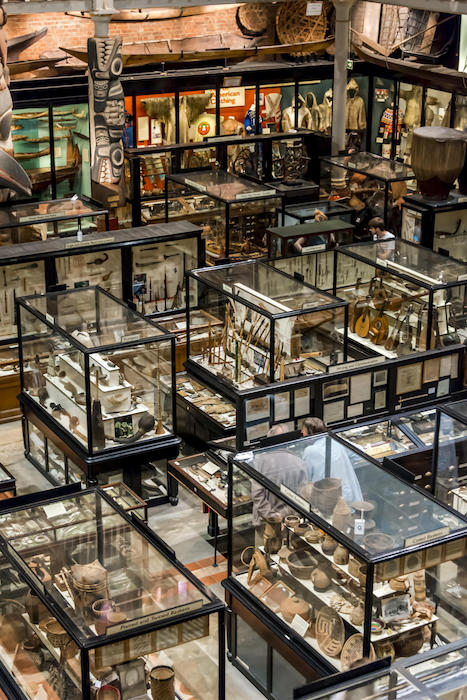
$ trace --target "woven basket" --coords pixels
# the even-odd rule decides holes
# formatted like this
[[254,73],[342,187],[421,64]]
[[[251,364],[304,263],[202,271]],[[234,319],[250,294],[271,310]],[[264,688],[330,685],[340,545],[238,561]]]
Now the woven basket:
[[276,29],[278,37],[281,43],[287,44],[316,41],[324,39],[326,34],[327,26],[327,18],[332,4],[324,0],[321,14],[316,16],[307,16],[306,13],[307,4],[306,0],[290,0],[280,4],[276,16]]
[[263,3],[246,3],[238,7],[236,15],[237,23],[243,34],[247,36],[257,37],[262,35],[267,31],[268,17],[268,5]]

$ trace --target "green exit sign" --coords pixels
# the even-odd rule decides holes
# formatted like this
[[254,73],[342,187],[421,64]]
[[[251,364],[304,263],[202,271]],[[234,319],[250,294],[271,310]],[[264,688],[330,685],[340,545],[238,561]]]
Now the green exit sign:
[[347,59],[347,68],[348,70],[352,70],[353,68],[353,60],[349,59]]

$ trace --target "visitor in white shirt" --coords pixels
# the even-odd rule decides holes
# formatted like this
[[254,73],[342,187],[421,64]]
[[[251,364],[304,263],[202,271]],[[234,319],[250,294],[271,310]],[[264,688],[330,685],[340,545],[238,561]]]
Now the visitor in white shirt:
[[384,228],[384,220],[380,217],[374,217],[369,222],[369,231],[374,241],[378,242],[378,248],[377,252],[379,258],[386,259],[392,256],[395,248],[395,235]]

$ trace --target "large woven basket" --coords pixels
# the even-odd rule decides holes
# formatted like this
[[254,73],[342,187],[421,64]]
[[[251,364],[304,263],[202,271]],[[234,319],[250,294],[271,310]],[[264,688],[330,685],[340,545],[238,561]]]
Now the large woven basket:
[[266,32],[268,23],[268,12],[269,8],[268,4],[262,3],[246,3],[238,7],[236,15],[237,23],[243,34],[247,36],[257,37],[262,35]]
[[276,16],[276,29],[278,37],[281,43],[287,44],[316,41],[324,39],[326,34],[328,23],[327,18],[332,5],[326,0],[323,3],[321,14],[316,16],[306,16],[307,0],[289,0],[280,4]]

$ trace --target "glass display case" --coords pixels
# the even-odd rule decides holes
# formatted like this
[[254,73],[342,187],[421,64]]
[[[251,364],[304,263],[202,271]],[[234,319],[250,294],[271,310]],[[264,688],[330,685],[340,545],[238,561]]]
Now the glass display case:
[[[329,366],[347,358],[346,322],[347,308],[345,303],[257,260],[192,271],[187,275],[190,306],[188,313],[188,357],[187,367],[194,375],[207,374],[232,387],[246,389],[259,383],[267,383],[288,378],[321,373]],[[209,325],[199,345],[191,346],[190,316],[192,305],[210,312],[220,323]]]
[[16,494],[16,479],[3,464],[0,464],[0,500],[5,500],[14,497]]
[[292,225],[268,228],[266,233],[268,245],[268,258],[295,256],[314,251],[321,250],[341,244],[352,242],[354,226],[348,222],[334,218],[330,220],[314,221],[306,223],[297,223]]
[[[339,248],[337,252],[337,267],[334,294],[350,301],[349,336],[364,344],[376,347],[377,351],[390,358],[418,351],[444,347],[462,342],[466,338],[467,284],[467,265],[438,254],[428,249],[398,239],[356,244]],[[432,374],[436,375],[439,368],[437,363],[433,363]]]
[[357,213],[357,229],[360,234],[367,229],[368,221],[375,216],[383,217],[386,225],[390,225],[390,221],[393,203],[406,193],[409,181],[414,180],[414,174],[408,166],[400,162],[367,152],[361,152],[340,156],[325,156],[321,158],[321,172],[320,185],[327,195],[333,198],[348,198],[348,203]]
[[192,697],[196,700],[215,700],[225,698],[223,604],[176,560],[174,552],[137,517],[131,517],[102,489],[84,491],[55,500],[38,500],[21,509],[4,512],[0,515],[0,536],[2,544],[2,576],[9,576],[9,587],[0,587],[1,632],[0,637],[1,675],[16,685],[11,698],[59,698],[63,700],[151,697]]
[[430,201],[418,194],[412,194],[405,197],[402,206],[402,218],[401,235],[402,239],[430,248],[435,251],[454,258],[465,263],[467,262],[467,196],[460,192],[453,190],[446,201]]
[[410,438],[392,418],[375,421],[354,427],[348,427],[336,432],[341,438],[364,453],[375,459],[382,461],[384,457],[397,454],[418,448],[420,444]]
[[297,223],[305,223],[311,221],[319,220],[323,215],[328,219],[338,219],[345,222],[352,223],[355,212],[353,208],[343,203],[330,200],[317,200],[304,203],[286,205],[284,209],[284,218],[283,223],[287,226]]
[[295,689],[294,698],[306,700],[360,700],[364,698],[375,700],[399,700],[403,698],[413,698],[413,700],[433,700],[440,698],[447,700],[461,698],[467,684],[466,658],[467,650],[464,642],[450,644],[423,654],[422,658],[418,661],[412,659],[400,660],[390,668],[389,657],[383,662],[374,662],[360,669],[359,675],[346,673],[336,674],[326,682],[311,683]]
[[80,229],[83,233],[90,233],[97,230],[102,231],[107,231],[109,227],[108,211],[97,203],[84,196],[78,198],[70,198],[48,201],[24,203],[0,207],[0,246],[27,243],[31,241],[41,241],[56,237],[75,236]]
[[191,207],[192,212],[202,213],[207,262],[213,264],[219,263],[228,259],[232,261],[265,255],[266,249],[264,238],[266,229],[271,225],[277,223],[277,209],[281,207],[281,197],[274,188],[232,175],[223,171],[195,171],[185,175],[174,175],[166,178],[166,199],[167,221],[172,219],[173,203],[178,204],[175,216],[189,216],[186,206]]
[[89,455],[106,451],[141,449],[141,443],[154,447],[159,441],[173,437],[175,373],[174,362],[174,337],[122,303],[99,287],[84,287],[79,289],[39,296],[25,297],[18,301],[18,314],[22,400],[36,414],[49,421],[67,441]]
[[378,463],[346,446],[329,433],[292,441],[276,443],[235,457],[229,472],[229,479],[238,479],[241,474],[250,478],[253,507],[251,513],[231,516],[231,537],[227,586],[261,609],[264,616],[275,620],[276,634],[283,640],[306,646],[311,659],[332,672],[349,670],[359,659],[390,655],[394,659],[413,655],[436,645],[462,639],[467,631],[467,612],[461,598],[448,597],[445,582],[460,586],[465,576],[467,522],[452,510],[389,472]]
[[447,403],[437,408],[435,437],[434,441],[433,458],[434,492],[437,498],[450,505],[464,515],[467,514],[467,400]]

